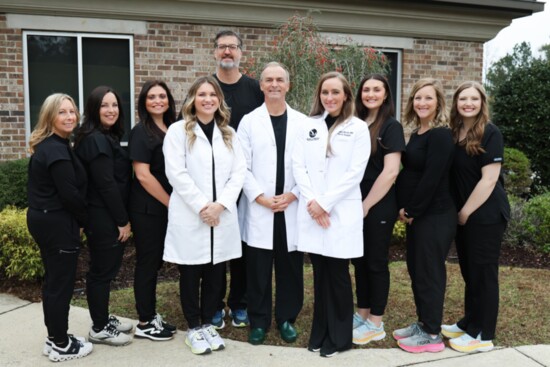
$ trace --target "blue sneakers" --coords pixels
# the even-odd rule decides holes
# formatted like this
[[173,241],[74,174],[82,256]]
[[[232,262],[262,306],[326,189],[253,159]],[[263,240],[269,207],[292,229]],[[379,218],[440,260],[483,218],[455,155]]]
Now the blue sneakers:
[[232,319],[232,325],[239,328],[248,326],[249,324],[249,320],[248,315],[246,309],[236,309],[235,311],[231,310],[229,311],[229,315]]
[[224,318],[226,314],[224,309],[220,309],[222,310],[217,310],[212,319],[211,324],[215,329],[223,329],[225,325]]

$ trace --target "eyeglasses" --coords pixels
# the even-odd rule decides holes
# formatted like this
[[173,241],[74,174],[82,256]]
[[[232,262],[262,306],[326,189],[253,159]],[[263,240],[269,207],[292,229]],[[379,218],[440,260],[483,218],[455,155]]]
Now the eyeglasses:
[[220,51],[224,51],[227,49],[229,49],[231,51],[235,51],[240,48],[240,46],[236,44],[227,44],[229,45],[221,44],[217,44],[215,47],[216,49]]

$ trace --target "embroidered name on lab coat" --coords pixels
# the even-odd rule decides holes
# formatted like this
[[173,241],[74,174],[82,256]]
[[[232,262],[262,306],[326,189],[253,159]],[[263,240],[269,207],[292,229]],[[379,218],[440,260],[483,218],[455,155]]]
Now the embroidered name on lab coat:
[[342,136],[349,137],[353,135],[355,133],[352,131],[347,131],[343,130],[337,133],[338,136]]

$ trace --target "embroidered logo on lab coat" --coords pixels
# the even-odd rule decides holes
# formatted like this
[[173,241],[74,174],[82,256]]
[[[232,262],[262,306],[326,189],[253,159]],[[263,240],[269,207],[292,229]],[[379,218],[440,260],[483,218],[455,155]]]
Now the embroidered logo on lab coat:
[[313,129],[308,132],[309,138],[307,138],[308,141],[312,141],[319,140],[319,137],[317,137],[317,130],[315,129]]

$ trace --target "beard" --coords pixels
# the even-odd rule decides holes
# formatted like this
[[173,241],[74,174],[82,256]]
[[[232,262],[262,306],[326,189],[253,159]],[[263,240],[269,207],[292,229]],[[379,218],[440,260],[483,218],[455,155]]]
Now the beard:
[[240,63],[240,60],[238,59],[234,59],[231,61],[224,61],[222,60],[218,61],[218,66],[222,69],[229,69],[238,68]]

